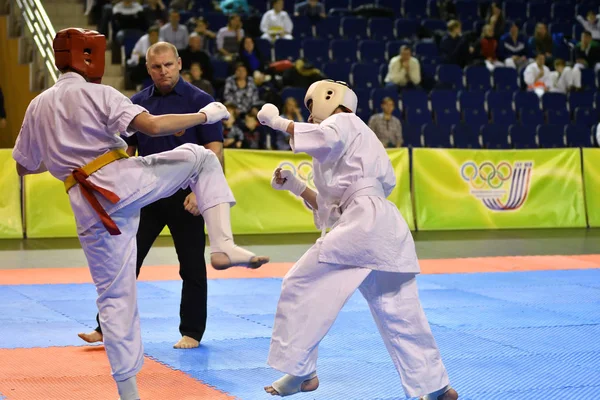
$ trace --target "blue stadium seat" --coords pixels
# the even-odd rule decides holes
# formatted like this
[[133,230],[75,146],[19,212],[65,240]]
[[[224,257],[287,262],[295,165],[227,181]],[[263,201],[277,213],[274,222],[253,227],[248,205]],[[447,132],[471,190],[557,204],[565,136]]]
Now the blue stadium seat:
[[436,89],[430,92],[431,107],[434,112],[444,109],[450,109],[457,110],[457,92],[454,90],[442,90]]
[[547,120],[548,124],[557,125],[566,125],[571,123],[570,112],[565,108],[561,110],[559,109],[548,111],[546,112]]
[[571,25],[573,25],[574,19],[574,7],[572,4],[568,4],[559,2],[553,2],[551,6],[551,15],[552,21],[563,22],[567,22],[565,23],[571,22]]
[[575,40],[579,40],[581,36],[581,34],[584,30],[584,29],[581,24],[577,23],[574,23],[573,25],[572,36]]
[[316,25],[316,37],[326,39],[335,39],[341,37],[340,28],[340,18],[335,16],[328,15],[326,19],[319,21]]
[[216,32],[222,27],[226,26],[228,21],[228,17],[220,12],[206,12],[203,16],[211,30]]
[[353,40],[367,39],[367,19],[363,18],[355,17],[343,17],[341,20],[342,33],[345,38]]
[[494,69],[493,74],[494,88],[498,91],[507,91],[512,92],[519,89],[518,82],[518,75],[516,70],[512,68],[504,67],[506,68],[498,67]]
[[407,17],[412,18],[421,19],[427,17],[427,2],[425,1],[406,0],[402,0],[402,14]]
[[581,15],[585,17],[588,11],[591,11],[598,12],[598,5],[596,2],[592,1],[587,1],[589,2],[581,2],[581,4],[577,4],[575,7],[575,15]]
[[337,80],[346,82],[350,82],[350,70],[352,64],[344,62],[329,62],[324,65],[323,70],[325,76],[329,79]]
[[358,88],[367,88],[371,89],[380,86],[379,79],[379,74],[377,69],[373,65],[361,63],[354,63],[351,67],[351,79],[353,87]]
[[450,129],[451,125],[427,123],[422,126],[422,135],[425,147],[436,148],[451,148],[450,137]]
[[431,42],[420,42],[415,44],[414,49],[414,54],[416,55],[428,57],[438,57],[439,55],[438,49],[435,43]]
[[526,10],[525,4],[520,0],[504,1],[503,8],[503,14],[504,18],[513,21],[524,21],[527,19]]
[[596,84],[595,79],[594,72],[593,68],[586,68],[581,70],[581,80],[582,88],[585,90],[596,90]]
[[302,88],[290,87],[285,87],[281,92],[281,97],[284,102],[288,97],[291,97],[295,99],[298,104],[300,108],[306,108],[302,105],[304,105],[304,99],[306,92],[306,90]]
[[454,147],[459,148],[481,148],[480,140],[479,135],[479,128],[475,128],[469,125],[461,123],[452,126],[451,130]]
[[447,29],[447,24],[445,21],[437,19],[426,19],[421,22],[422,27],[428,30],[432,32],[432,33],[436,31],[444,31],[444,33]]
[[346,8],[350,8],[350,2],[347,0],[325,0],[325,5],[327,10],[334,8],[341,8],[339,9]]
[[557,34],[561,33],[566,36],[570,36],[572,32],[572,22],[571,24],[567,22],[552,22],[549,26],[549,31],[551,35],[553,34]]
[[357,42],[353,40],[334,39],[330,42],[331,48],[331,52],[332,60],[340,62],[351,63],[357,61]]
[[388,64],[386,63],[384,63],[380,65],[379,70],[379,78],[382,85],[386,84],[385,83],[384,81],[388,71]]
[[491,82],[490,84],[491,76],[489,70],[483,66],[470,66],[465,69],[466,84],[469,91],[485,91],[491,89]]
[[463,88],[463,74],[462,70],[458,65],[448,64],[443,64],[438,66],[437,65],[436,75],[436,79],[438,83],[438,87],[443,88],[447,87],[452,89],[459,90]]
[[522,108],[518,111],[519,115],[520,122],[525,125],[539,125],[544,124],[544,116],[542,111],[538,109],[532,108]]
[[464,118],[464,122],[469,125],[476,127],[477,130],[479,130],[480,126],[488,124],[488,116],[483,107],[483,105],[479,108],[466,108],[463,112]]
[[487,91],[485,95],[485,100],[488,111],[494,108],[512,108],[513,100],[513,94],[508,92],[503,92]]
[[122,62],[124,65],[126,61],[130,58],[133,50],[137,42],[145,33],[143,31],[135,29],[125,29],[121,31],[123,35],[121,43],[122,53]]
[[542,2],[532,2],[530,1],[527,5],[527,18],[535,20],[539,22],[549,22],[551,19],[551,11],[547,4]]
[[272,54],[272,46],[271,42],[265,39],[259,38],[255,40],[255,44],[256,46],[259,50],[262,56],[266,58],[269,62],[273,61]]
[[[533,20],[529,21],[526,21],[523,25],[521,31],[527,38],[533,36],[537,22]],[[532,52],[535,50],[530,48],[529,50]]]
[[479,5],[477,1],[469,0],[457,0],[455,4],[457,15],[460,16],[461,20],[468,20],[472,21],[480,18],[479,13]]
[[380,64],[387,61],[385,55],[385,46],[384,42],[376,40],[363,40],[358,43],[358,50],[359,58],[362,63],[373,64]]
[[[569,110],[573,113],[577,107],[592,107],[594,103],[594,91],[584,91],[576,92],[570,92],[568,95],[568,106]],[[598,105],[594,106],[598,109],[600,105],[596,104]]]
[[450,126],[454,124],[460,124],[460,114],[456,108],[443,108],[441,109],[435,109],[435,119],[437,124],[441,126]]
[[576,125],[580,125],[585,127],[589,127],[593,125],[598,122],[598,116],[596,112],[590,107],[576,107],[574,115],[574,122]]
[[516,149],[533,149],[538,147],[537,143],[536,134],[537,125],[528,125],[517,124],[509,126],[509,133],[513,147]]
[[509,146],[508,138],[509,124],[490,124],[482,126],[480,134],[481,132],[483,147],[489,149],[507,149],[511,146]]
[[513,93],[513,98],[514,106],[515,110],[519,110],[522,108],[535,108],[540,109],[540,103],[539,98],[536,94],[532,92],[517,91]]
[[401,107],[404,112],[408,107],[412,107],[423,108],[428,109],[428,96],[427,92],[420,90],[406,90],[401,93]]
[[322,39],[311,39],[304,39],[302,43],[302,51],[303,57],[311,62],[315,65],[319,65],[325,62],[329,61],[329,41]]
[[229,63],[223,60],[213,59],[211,59],[211,63],[213,67],[213,78],[218,80],[222,80],[226,79],[229,75],[229,70],[230,66]]
[[461,111],[467,108],[476,108],[480,107],[485,104],[485,93],[480,91],[472,92],[461,90],[458,94],[459,108]]
[[358,109],[357,113],[371,113],[369,95],[370,91],[369,89],[361,88],[354,87],[353,90],[356,94],[358,99],[358,106],[357,104]]
[[392,19],[386,18],[371,18],[368,22],[369,37],[375,40],[388,41],[394,39],[394,23]]
[[406,45],[410,47],[412,47],[410,41],[406,40],[392,40],[385,43],[386,51],[386,56],[388,60],[398,55],[399,55],[401,46]]
[[370,94],[371,104],[371,109],[375,112],[379,112],[381,105],[382,100],[386,97],[391,97],[394,101],[395,106],[396,104],[396,109],[399,109],[398,105],[399,99],[397,90],[388,88],[375,88],[371,90]]
[[564,141],[564,127],[560,125],[553,125],[547,124],[545,125],[538,125],[537,130],[538,143],[541,148],[560,148],[565,146]]
[[275,55],[275,60],[289,60],[294,61],[300,58],[300,51],[301,45],[300,40],[296,39],[286,40],[288,39],[280,39],[275,41],[274,45]]
[[411,38],[416,37],[417,33],[417,24],[415,20],[401,18],[403,19],[395,19],[394,24],[395,36],[398,38]]
[[405,119],[408,125],[418,125],[420,126],[425,123],[432,122],[432,118],[431,113],[429,109],[414,105],[408,105],[404,110]]
[[583,126],[573,125],[564,125],[564,131],[568,147],[594,147],[591,131],[587,128]]
[[313,38],[313,24],[309,17],[305,16],[300,16],[296,17],[293,17],[293,34],[294,38],[302,39],[309,38]]
[[427,16],[432,19],[440,19],[440,17],[438,7],[437,0],[428,0],[427,3]]
[[542,108],[544,111],[555,110],[562,110],[567,108],[567,98],[566,94],[549,92],[543,95],[541,99],[542,103]]
[[600,111],[600,92],[596,92],[594,95],[593,106],[596,110]]
[[350,5],[352,9],[356,9],[358,7],[369,4],[373,3],[373,1],[371,0],[351,0]]
[[516,124],[517,122],[516,114],[512,108],[493,108],[489,111],[491,111],[491,119],[494,124],[502,124],[507,126],[512,124]]
[[402,133],[404,142],[404,146],[411,147],[422,147],[421,130],[422,124],[417,124],[413,125],[408,123],[402,123]]
[[[397,0],[377,0],[377,5],[381,7],[388,8],[394,11],[395,15],[398,16],[401,14],[401,3]],[[373,3],[373,1],[370,2]]]

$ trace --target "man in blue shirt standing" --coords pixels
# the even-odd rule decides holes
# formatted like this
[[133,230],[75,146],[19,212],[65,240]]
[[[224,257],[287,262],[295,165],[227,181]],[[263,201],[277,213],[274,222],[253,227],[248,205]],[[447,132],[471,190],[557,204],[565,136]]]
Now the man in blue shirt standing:
[[[183,281],[179,329],[182,337],[174,348],[197,348],[205,331],[207,315],[207,274],[204,254],[205,240],[204,221],[197,208],[196,198],[189,188],[180,190],[171,196],[157,201],[141,209],[140,222],[137,234],[137,264],[136,273],[139,274],[142,264],[152,245],[166,225],[171,233],[180,264],[180,275]],[[211,96],[180,78],[181,62],[176,47],[167,42],[158,42],[149,48],[147,54],[147,69],[154,83],[132,97],[132,103],[141,105],[154,115],[195,112],[215,100]],[[137,133],[125,139],[129,145],[127,152],[131,155],[135,155],[136,149],[140,157],[171,150],[187,142],[202,145],[216,154],[223,165],[223,137],[222,124],[197,126],[170,136],[152,137]],[[80,332],[79,337],[90,343],[102,341],[102,333],[99,324],[96,330],[88,334]]]

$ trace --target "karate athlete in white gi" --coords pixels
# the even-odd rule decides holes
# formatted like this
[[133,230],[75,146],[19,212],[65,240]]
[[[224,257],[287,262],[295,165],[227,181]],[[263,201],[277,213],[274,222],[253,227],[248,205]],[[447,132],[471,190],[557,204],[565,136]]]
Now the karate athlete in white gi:
[[416,276],[420,271],[413,240],[408,226],[395,205],[386,199],[396,185],[396,178],[389,157],[374,132],[356,115],[357,96],[345,83],[323,80],[312,84],[306,93],[305,104],[311,113],[308,123],[298,123],[283,118],[275,105],[265,104],[257,115],[260,123],[291,135],[290,145],[295,153],[306,153],[313,157],[314,182],[318,193],[309,188],[289,171],[276,169],[271,184],[277,190],[288,190],[307,201],[314,210],[315,224],[323,232],[321,237],[300,259],[284,278],[273,329],[268,365],[287,374],[264,389],[269,393],[283,396],[317,389],[319,382],[316,374],[318,345],[331,327],[343,306],[358,288],[366,299],[387,349],[399,373],[406,396],[434,400],[456,400],[459,394],[450,387],[448,376],[418,297]]
[[78,234],[98,294],[97,303],[106,351],[121,400],[139,400],[136,377],[144,362],[136,293],[136,236],[142,207],[174,193],[181,188],[191,187],[197,199],[198,208],[206,223],[210,241],[212,266],[217,269],[241,266],[256,268],[268,261],[267,257],[258,257],[234,244],[230,223],[230,206],[236,203],[214,152],[197,145],[186,144],[169,151],[145,157],[128,157],[125,151],[127,145],[119,134],[129,136],[137,131],[153,136],[169,135],[197,125],[219,123],[230,116],[223,104],[214,102],[192,114],[154,116],[112,87],[99,84],[104,72],[106,38],[94,31],[71,28],[58,32],[53,42],[56,64],[61,74],[56,84],[36,97],[29,105],[13,153],[19,175],[48,172],[64,183],[76,221]]

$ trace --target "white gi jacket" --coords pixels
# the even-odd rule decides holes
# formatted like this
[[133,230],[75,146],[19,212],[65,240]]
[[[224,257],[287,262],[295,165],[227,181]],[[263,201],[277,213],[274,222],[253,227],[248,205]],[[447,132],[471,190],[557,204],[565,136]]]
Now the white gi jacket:
[[413,239],[408,226],[395,204],[386,199],[396,185],[396,179],[390,159],[376,135],[359,117],[351,113],[338,113],[328,118],[320,124],[294,123],[294,137],[290,144],[295,153],[307,153],[313,157],[314,182],[318,192],[317,200],[318,210],[314,211],[316,226],[320,229],[332,228],[330,232],[319,240],[319,262],[365,267],[374,270],[394,272],[416,273],[420,272]]

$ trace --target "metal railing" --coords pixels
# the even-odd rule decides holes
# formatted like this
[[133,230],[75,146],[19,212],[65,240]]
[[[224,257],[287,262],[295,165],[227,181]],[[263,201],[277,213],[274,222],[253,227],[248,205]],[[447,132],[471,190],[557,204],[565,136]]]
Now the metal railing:
[[[40,77],[32,76],[33,81],[38,81],[38,85],[32,82],[32,86],[45,86],[41,90],[56,83],[59,73],[55,65],[54,53],[52,45],[56,33],[52,24],[40,0],[11,0],[11,16],[20,20],[21,35],[25,36],[30,43],[34,43],[38,51],[33,54],[29,54],[32,62],[38,66],[38,72],[43,72],[42,82],[39,82]],[[23,26],[27,27],[26,32]]]

